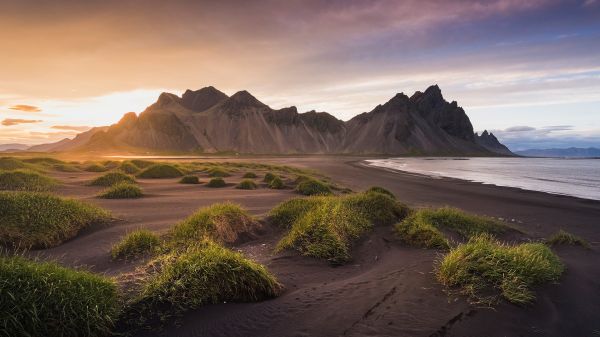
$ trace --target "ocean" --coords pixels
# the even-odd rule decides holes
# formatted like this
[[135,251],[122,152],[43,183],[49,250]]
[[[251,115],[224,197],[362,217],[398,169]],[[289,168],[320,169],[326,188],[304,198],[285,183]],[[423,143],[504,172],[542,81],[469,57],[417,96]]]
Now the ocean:
[[447,177],[501,186],[515,187],[523,189],[577,197],[596,200],[600,200],[600,159],[529,158],[391,158],[387,159],[367,160],[368,165],[429,176],[434,178]]

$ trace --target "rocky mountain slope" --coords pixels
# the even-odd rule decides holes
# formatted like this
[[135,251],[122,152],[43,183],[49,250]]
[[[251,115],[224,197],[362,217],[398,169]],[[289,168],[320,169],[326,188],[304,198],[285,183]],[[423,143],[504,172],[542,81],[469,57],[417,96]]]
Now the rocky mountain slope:
[[512,154],[496,138],[485,133],[485,137],[476,135],[466,113],[454,102],[449,103],[444,99],[438,86],[434,85],[409,97],[399,93],[386,103],[344,122],[325,112],[310,111],[300,114],[294,106],[275,110],[264,104],[246,91],[240,91],[230,97],[213,87],[208,87],[195,91],[187,90],[181,97],[168,93],[161,94],[156,102],[138,115],[132,112],[125,114],[119,122],[108,127],[91,130],[69,141],[46,147],[54,151],[73,150],[77,151],[176,152],[200,152],[211,153],[229,151],[241,153],[272,154],[290,154],[299,153],[316,154],[473,155]]

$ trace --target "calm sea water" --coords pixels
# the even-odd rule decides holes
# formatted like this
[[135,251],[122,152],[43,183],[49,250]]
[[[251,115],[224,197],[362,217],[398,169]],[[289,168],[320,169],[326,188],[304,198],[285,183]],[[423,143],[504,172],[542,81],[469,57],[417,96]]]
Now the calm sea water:
[[391,158],[389,159],[367,160],[369,165],[425,175],[433,177],[448,177],[502,186],[515,187],[530,190],[567,195],[596,200],[600,200],[600,159],[572,159],[550,158]]

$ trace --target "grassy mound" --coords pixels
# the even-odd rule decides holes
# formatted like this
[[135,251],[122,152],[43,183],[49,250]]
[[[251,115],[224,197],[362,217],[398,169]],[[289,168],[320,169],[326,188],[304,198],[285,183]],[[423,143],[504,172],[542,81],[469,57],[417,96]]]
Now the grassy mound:
[[174,178],[183,176],[183,172],[176,167],[172,165],[166,164],[155,164],[146,168],[137,175],[138,178],[150,178],[154,179],[167,178]]
[[261,225],[245,210],[240,205],[227,202],[215,204],[200,209],[183,221],[175,225],[171,231],[172,238],[179,242],[188,242],[192,241],[197,242],[205,237],[209,237],[216,241],[228,243],[233,243],[246,236],[253,235]]
[[253,190],[257,188],[257,186],[255,182],[249,179],[243,179],[235,188],[249,190]]
[[405,218],[408,214],[409,210],[407,206],[400,203],[393,198],[386,194],[371,192],[370,193],[352,194],[342,197],[340,200],[345,203],[352,209],[375,225],[390,225],[401,219]]
[[264,182],[269,183],[276,177],[277,177],[276,175],[270,172],[269,172],[267,173],[266,173],[263,179]]
[[226,181],[225,183],[224,179],[219,177],[220,178],[213,178],[205,185],[212,188],[216,188],[225,187],[226,185]]
[[23,191],[28,191],[41,192],[50,190],[56,185],[56,181],[53,179],[33,171],[21,169],[10,171],[4,172],[0,171],[0,190]]
[[227,171],[224,169],[219,167],[215,167],[208,170],[208,175],[211,177],[229,177],[231,174]]
[[529,243],[512,246],[502,244],[491,236],[486,234],[473,236],[466,244],[460,245],[450,251],[442,260],[437,271],[437,278],[443,284],[449,287],[457,287],[474,301],[489,304],[494,303],[496,295],[483,295],[491,289],[494,289],[510,302],[518,304],[526,304],[534,299],[535,295],[531,289],[534,285],[555,281],[559,278],[563,271],[563,265],[559,259],[546,245],[539,243]]
[[366,191],[367,193],[372,192],[384,194],[394,199],[396,199],[395,195],[393,193],[386,189],[381,187],[376,186],[372,186],[374,187],[371,187]]
[[179,183],[184,184],[200,184],[199,178],[196,176],[192,175],[189,175],[182,177]]
[[129,161],[124,161],[119,165],[119,169],[123,172],[127,174],[137,174],[140,170],[140,168],[131,162]]
[[111,172],[103,175],[91,181],[90,185],[97,186],[102,186],[106,187],[114,185],[118,183],[126,183],[135,184],[136,182],[134,178],[126,174],[119,172]]
[[137,185],[126,182],[121,182],[113,185],[108,188],[100,193],[99,196],[100,198],[113,199],[124,199],[141,198],[143,195],[141,188]]
[[111,248],[111,255],[113,259],[131,259],[152,253],[162,244],[159,236],[148,230],[140,229],[129,233],[120,241]]
[[15,158],[9,157],[3,157],[1,158],[0,159],[0,170],[12,170],[28,168],[28,165],[21,161]]
[[257,178],[257,175],[255,173],[251,172],[248,172],[243,175],[243,178],[248,179],[252,179]]
[[589,243],[585,240],[579,237],[567,232],[563,230],[559,230],[559,231],[547,239],[545,243],[552,246],[555,245],[570,245],[581,246],[585,248],[590,248]]
[[414,212],[402,221],[394,226],[396,232],[403,241],[411,245],[426,248],[438,248],[445,249],[449,248],[449,243],[441,231],[430,223],[426,221],[421,217],[420,217],[418,212]]
[[84,166],[84,171],[91,172],[105,172],[109,170],[104,166],[99,164],[92,164],[85,167]]
[[274,189],[281,189],[285,188],[285,185],[280,177],[276,176],[268,183],[269,188]]
[[30,158],[22,159],[22,162],[26,163],[35,164],[39,164],[46,165],[50,166],[58,164],[65,164],[65,162],[61,160],[55,158],[47,157],[34,157]]
[[101,163],[103,166],[110,170],[115,169],[119,167],[121,163],[118,161],[110,160],[106,160]]
[[130,161],[132,164],[141,169],[144,169],[155,164],[157,164],[156,163],[152,161],[137,159],[135,159]]
[[321,203],[321,198],[317,197],[313,197],[311,198],[294,198],[283,202],[278,205],[269,212],[269,217],[273,223],[281,227],[290,228],[298,219]]
[[102,336],[110,334],[118,313],[118,299],[117,288],[113,281],[107,278],[82,271],[78,271],[62,267],[54,263],[41,263],[30,261],[18,256],[0,258],[0,292],[2,296],[0,303],[2,318],[1,334],[8,336]]
[[314,179],[308,179],[301,182],[297,185],[296,190],[300,193],[304,195],[328,195],[333,194],[329,186],[322,182]]
[[58,171],[63,172],[80,172],[80,169],[76,166],[72,164],[66,163],[62,164],[57,164],[53,165],[53,168]]
[[245,302],[258,301],[274,297],[279,293],[281,287],[273,275],[269,273],[265,267],[243,257],[240,253],[234,252],[210,241],[204,241],[181,251],[174,251],[159,257],[149,263],[151,274],[148,279],[143,285],[141,293],[130,306],[130,310],[134,312],[131,316],[141,317],[152,320],[164,319],[204,305],[227,302]]
[[41,193],[27,192],[0,192],[0,244],[7,246],[26,248],[30,247],[37,248],[46,248],[55,246],[73,237],[83,228],[95,223],[107,221],[110,215],[107,211],[92,205],[79,201]]

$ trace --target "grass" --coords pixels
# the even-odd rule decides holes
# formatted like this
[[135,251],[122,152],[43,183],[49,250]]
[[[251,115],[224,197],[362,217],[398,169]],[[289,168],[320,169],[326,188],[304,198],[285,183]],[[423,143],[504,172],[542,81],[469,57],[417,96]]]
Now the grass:
[[144,169],[155,164],[157,164],[156,163],[152,161],[137,159],[135,159],[130,161],[132,164],[141,169]]
[[208,173],[209,177],[229,177],[231,174],[227,171],[224,169],[219,167],[215,167],[208,170]]
[[328,195],[332,194],[330,187],[324,183],[318,180],[312,179],[308,179],[301,182],[297,185],[296,190],[300,193],[304,195]]
[[1,157],[0,160],[0,170],[12,170],[29,168],[29,166],[23,162],[15,158],[9,157]]
[[39,164],[46,165],[50,166],[58,164],[65,164],[65,162],[61,160],[55,158],[47,157],[34,157],[30,158],[22,159],[22,162],[26,163],[35,164]]
[[546,244],[551,246],[558,245],[569,245],[580,246],[586,248],[590,248],[590,244],[585,240],[580,237],[574,235],[563,230],[560,230],[544,241]]
[[31,192],[0,192],[0,245],[24,249],[29,248],[46,248],[55,246],[75,236],[80,230],[93,224],[108,221],[110,213],[96,206],[72,199],[64,198],[48,194]]
[[252,180],[248,179],[245,179],[241,181],[236,187],[238,189],[253,190],[257,188],[257,187],[256,183]]
[[139,173],[140,169],[139,167],[134,164],[130,161],[123,161],[119,166],[119,170],[127,174],[135,174]]
[[110,335],[119,311],[119,305],[117,287],[111,279],[83,271],[78,271],[62,267],[55,263],[31,261],[19,256],[0,257],[0,292],[2,296],[0,303],[1,322],[0,335],[5,336],[101,336]]
[[271,172],[267,172],[264,177],[263,180],[264,182],[269,183],[277,176]]
[[269,188],[274,189],[281,189],[285,188],[285,185],[280,177],[276,176],[268,183]]
[[246,258],[239,253],[227,249],[213,242],[205,240],[183,250],[173,251],[158,257],[149,263],[147,268],[150,274],[142,286],[141,292],[132,302],[129,307],[130,316],[135,316],[137,321],[144,320],[148,321],[165,320],[172,316],[177,316],[186,311],[200,307],[204,305],[228,302],[246,302],[259,301],[277,296],[281,288],[275,277],[263,266]]
[[436,248],[445,249],[449,248],[449,243],[448,241],[440,230],[422,218],[417,211],[412,213],[401,222],[395,225],[394,228],[399,237],[405,242],[414,246],[426,248]]
[[63,172],[80,172],[80,169],[76,166],[72,164],[65,163],[63,164],[57,164],[53,165],[53,168],[58,171]]
[[535,295],[531,287],[543,283],[557,281],[564,269],[563,265],[557,256],[545,245],[541,243],[528,243],[512,246],[501,243],[488,234],[475,235],[466,243],[453,248],[442,260],[437,271],[437,278],[444,285],[449,287],[458,288],[460,292],[468,296],[474,302],[492,305],[497,299],[497,295],[489,295],[491,290],[497,292],[508,301],[517,304],[526,304],[534,300]]
[[96,178],[90,182],[90,185],[97,186],[103,186],[105,187],[112,186],[119,183],[125,183],[134,184],[136,183],[135,179],[131,176],[120,172],[110,172]]
[[283,202],[272,210],[269,215],[270,220],[275,224],[289,229],[277,246],[276,251],[287,249],[293,249],[304,255],[328,260],[331,264],[341,264],[351,260],[351,248],[354,242],[364,234],[372,229],[375,224],[390,224],[399,220],[407,213],[406,207],[387,196],[379,193],[362,193],[353,195],[337,196],[316,196],[304,199],[293,199]]
[[109,187],[98,195],[100,198],[111,199],[127,199],[140,198],[144,195],[140,187],[134,184],[127,182],[119,182]]
[[186,175],[180,179],[179,183],[184,184],[200,184],[200,182],[198,177],[193,175]]
[[217,177],[219,178],[212,178],[206,185],[207,187],[216,188],[225,187],[226,185],[226,183],[223,178]]
[[84,166],[84,171],[91,172],[105,172],[109,170],[106,167],[99,164],[92,164],[85,167]]
[[167,178],[174,178],[183,176],[183,172],[175,166],[167,164],[154,164],[142,170],[137,176],[139,178],[150,178],[154,179]]
[[219,203],[199,209],[193,214],[173,227],[169,235],[177,242],[199,242],[203,237],[208,237],[219,242],[232,243],[239,241],[241,235],[247,235],[256,231],[261,226],[250,214],[239,205],[233,203],[228,202],[224,203]]
[[393,193],[386,189],[381,187],[375,186],[371,187],[366,191],[368,193],[372,192],[384,194],[394,199],[396,199],[396,197]]
[[0,190],[23,191],[43,192],[51,190],[57,184],[55,180],[51,178],[31,170],[21,169],[16,169],[18,170],[0,172]]
[[252,179],[257,178],[257,175],[255,173],[251,172],[246,172],[243,176],[244,179]]
[[111,248],[111,255],[113,259],[134,259],[157,251],[161,244],[161,241],[159,236],[148,230],[143,229],[139,229],[129,233]]

